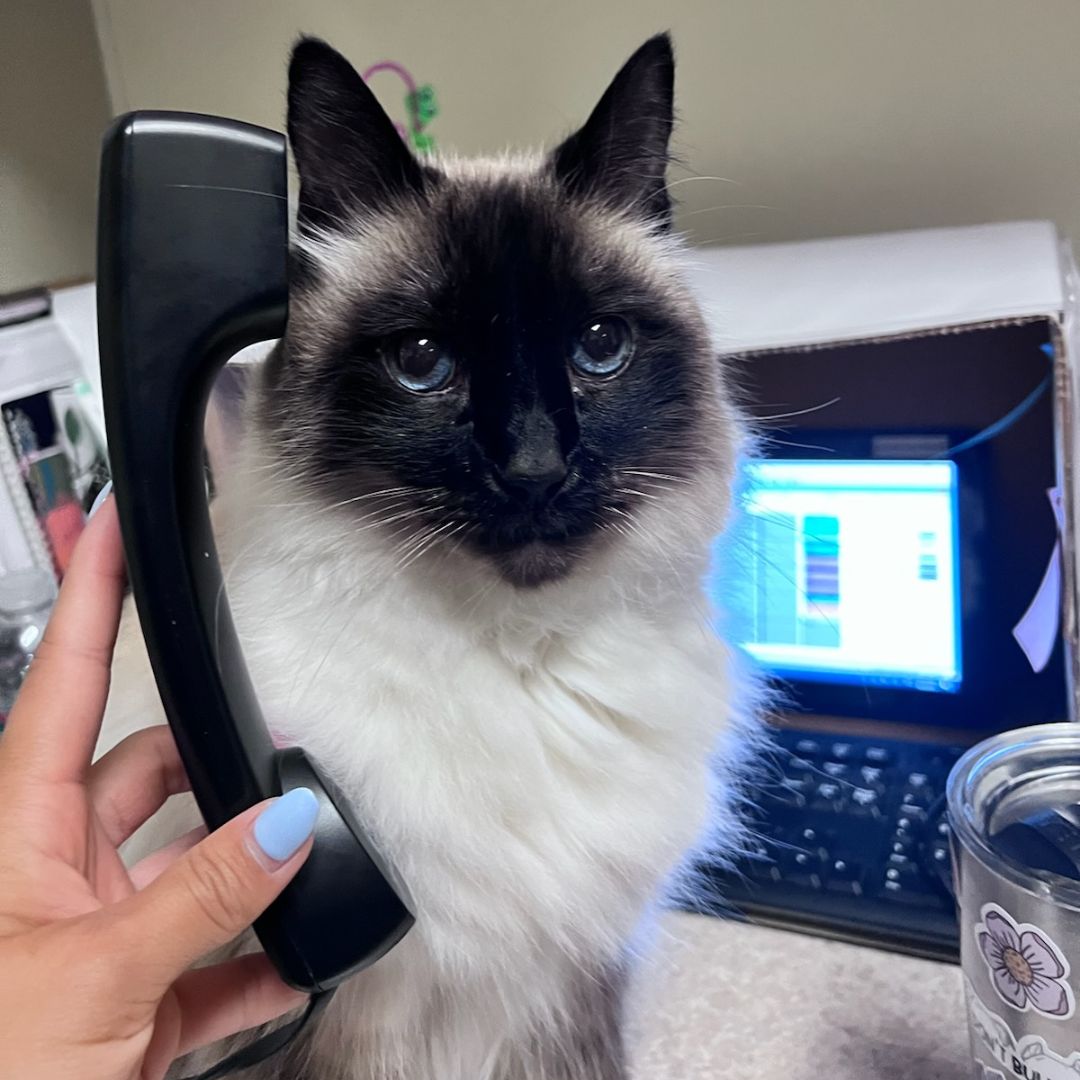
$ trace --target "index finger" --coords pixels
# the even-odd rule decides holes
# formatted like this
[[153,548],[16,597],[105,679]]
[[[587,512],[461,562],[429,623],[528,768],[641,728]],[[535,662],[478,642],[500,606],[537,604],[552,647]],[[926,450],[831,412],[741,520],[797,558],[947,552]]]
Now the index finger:
[[17,761],[17,770],[23,776],[49,782],[81,780],[90,764],[108,694],[112,653],[116,638],[126,576],[115,501],[109,497],[92,518],[80,538],[45,633],[13,709],[4,738],[4,751]]

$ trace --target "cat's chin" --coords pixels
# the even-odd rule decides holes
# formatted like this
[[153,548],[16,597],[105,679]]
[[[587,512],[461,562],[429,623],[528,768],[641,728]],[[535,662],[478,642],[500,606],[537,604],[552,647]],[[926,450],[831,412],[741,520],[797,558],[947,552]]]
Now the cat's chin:
[[570,573],[576,562],[576,552],[574,547],[566,543],[554,544],[539,539],[496,554],[495,559],[499,572],[506,581],[520,588],[536,588],[563,578]]

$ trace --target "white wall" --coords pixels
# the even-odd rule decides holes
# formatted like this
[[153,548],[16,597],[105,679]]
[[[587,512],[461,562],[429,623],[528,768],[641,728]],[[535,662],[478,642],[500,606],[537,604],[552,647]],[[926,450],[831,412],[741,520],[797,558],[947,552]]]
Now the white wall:
[[98,146],[110,113],[92,14],[87,0],[4,0],[0,10],[0,293],[32,285],[90,277],[93,272]]
[[[678,185],[684,224],[698,240],[763,241],[917,226],[1039,216],[1053,218],[1080,240],[1080,4],[1075,0],[597,0],[426,0],[94,0],[106,42],[106,63],[117,108],[157,106],[223,112],[273,126],[282,125],[285,63],[289,43],[300,30],[322,34],[360,65],[391,56],[436,86],[444,113],[431,128],[442,142],[468,152],[546,141],[580,121],[620,62],[643,38],[660,28],[673,29],[679,54],[680,150],[692,173],[731,181],[696,180]],[[401,111],[396,84],[388,79],[389,99]]]
[[[279,128],[283,123],[285,66],[289,44],[300,30],[323,34],[360,65],[388,57],[400,60],[437,89],[443,112],[431,129],[443,144],[469,153],[550,141],[581,121],[620,62],[648,33],[672,28],[679,53],[680,151],[688,168],[676,176],[725,177],[678,183],[683,224],[698,241],[764,241],[918,226],[1031,217],[1052,217],[1080,241],[1080,2],[1076,0],[671,0],[664,4],[632,0],[500,0],[426,0],[424,4],[368,0],[93,0],[114,112],[135,107],[186,108],[234,115]],[[97,142],[108,112],[87,0],[5,0],[0,31],[0,290],[91,273]],[[385,75],[377,88],[393,111],[402,112],[398,85]]]

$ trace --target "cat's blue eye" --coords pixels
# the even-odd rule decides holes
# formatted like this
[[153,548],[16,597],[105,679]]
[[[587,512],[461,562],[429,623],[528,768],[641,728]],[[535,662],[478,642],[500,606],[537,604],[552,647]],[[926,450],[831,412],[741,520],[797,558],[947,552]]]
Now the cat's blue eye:
[[621,371],[629,362],[633,353],[634,342],[631,327],[624,319],[612,316],[590,320],[580,331],[571,348],[571,363],[581,373],[597,378],[609,378]]
[[430,393],[444,389],[452,380],[456,367],[455,359],[448,349],[436,339],[422,332],[415,332],[401,336],[388,350],[387,365],[391,375],[401,386],[415,393]]

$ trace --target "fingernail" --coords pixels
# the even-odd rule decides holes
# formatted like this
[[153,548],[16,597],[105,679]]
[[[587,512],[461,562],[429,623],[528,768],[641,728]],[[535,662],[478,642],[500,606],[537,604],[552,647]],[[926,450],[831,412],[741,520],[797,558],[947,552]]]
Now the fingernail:
[[253,837],[258,847],[264,855],[277,862],[285,861],[293,855],[312,834],[318,816],[319,804],[313,792],[309,788],[301,787],[291,790],[275,800],[258,816],[253,827]]
[[93,517],[94,515],[104,503],[112,491],[112,482],[110,479],[101,489],[95,499],[88,513],[88,519]]

